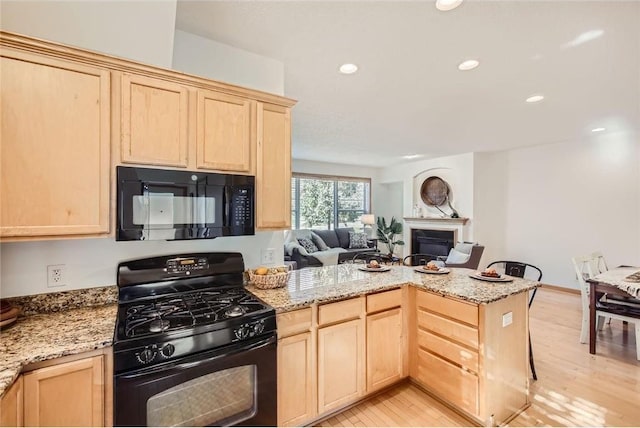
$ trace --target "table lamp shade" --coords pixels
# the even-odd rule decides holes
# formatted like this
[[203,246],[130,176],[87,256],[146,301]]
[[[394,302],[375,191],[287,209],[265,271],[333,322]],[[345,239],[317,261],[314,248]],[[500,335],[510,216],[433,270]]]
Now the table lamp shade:
[[374,225],[375,223],[375,216],[372,214],[365,214],[361,216],[361,223],[364,225]]

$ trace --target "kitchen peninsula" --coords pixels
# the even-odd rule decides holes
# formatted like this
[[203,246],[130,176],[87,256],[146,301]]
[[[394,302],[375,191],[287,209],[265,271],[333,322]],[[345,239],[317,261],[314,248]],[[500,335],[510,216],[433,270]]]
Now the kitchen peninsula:
[[322,419],[355,403],[383,388],[408,378],[477,424],[494,425],[507,422],[529,405],[528,328],[528,292],[538,286],[537,282],[516,278],[511,282],[485,282],[468,277],[474,271],[454,268],[449,274],[439,275],[416,272],[412,267],[394,266],[388,272],[365,272],[350,264],[293,271],[286,288],[261,290],[249,285],[249,290],[275,308],[278,314],[278,425],[301,425]]

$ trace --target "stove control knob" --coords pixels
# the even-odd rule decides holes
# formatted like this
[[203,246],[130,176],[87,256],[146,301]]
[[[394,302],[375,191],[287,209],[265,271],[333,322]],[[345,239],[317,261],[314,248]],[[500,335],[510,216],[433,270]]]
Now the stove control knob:
[[167,344],[162,348],[160,352],[162,356],[162,357],[167,358],[171,357],[175,351],[175,346],[171,344]]
[[149,347],[148,347],[141,351],[142,352],[136,354],[136,358],[140,363],[145,364],[149,363],[155,358],[156,354],[154,350]]
[[253,332],[255,335],[259,335],[260,334],[264,331],[264,321],[259,321],[253,325]]
[[251,331],[250,327],[246,324],[239,327],[240,328],[234,330],[234,334],[236,338],[241,340],[246,339],[249,335]]

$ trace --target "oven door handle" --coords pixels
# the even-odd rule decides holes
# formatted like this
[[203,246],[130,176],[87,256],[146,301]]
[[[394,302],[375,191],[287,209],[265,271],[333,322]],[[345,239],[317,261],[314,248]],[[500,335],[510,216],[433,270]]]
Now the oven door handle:
[[[115,376],[124,379],[133,379],[138,377],[156,373],[170,369],[189,369],[210,363],[216,360],[227,356],[236,354],[247,351],[253,351],[276,343],[276,337],[275,335],[257,342],[252,342],[240,348],[238,348],[203,359],[198,359],[190,362],[178,363],[174,365],[163,365],[159,367],[149,368],[144,368],[140,370],[126,374],[117,375]],[[194,356],[191,358],[195,358],[198,356]]]

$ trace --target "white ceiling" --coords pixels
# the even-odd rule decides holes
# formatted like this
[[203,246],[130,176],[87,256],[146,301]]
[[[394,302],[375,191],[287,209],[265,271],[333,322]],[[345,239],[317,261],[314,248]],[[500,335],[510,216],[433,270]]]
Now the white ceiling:
[[[476,151],[489,151],[592,137],[591,128],[603,126],[610,132],[640,131],[640,1],[467,1],[451,12],[439,12],[432,1],[178,1],[176,28],[284,62],[286,95],[299,101],[293,111],[293,158],[383,167],[404,161],[401,155],[420,154],[426,158]],[[477,58],[481,65],[473,71],[460,72],[456,65],[468,58]],[[344,62],[353,62],[361,68],[355,75],[341,75],[337,69]],[[535,93],[545,94],[544,102],[529,105],[523,100]]]

